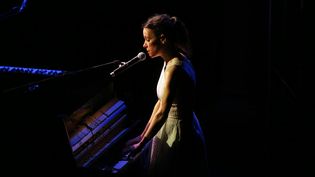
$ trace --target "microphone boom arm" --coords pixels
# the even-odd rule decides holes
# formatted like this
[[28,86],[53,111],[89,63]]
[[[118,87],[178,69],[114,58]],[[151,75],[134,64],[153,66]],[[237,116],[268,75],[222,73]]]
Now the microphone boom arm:
[[113,78],[114,77],[118,75],[115,73],[120,73],[126,70],[136,64],[140,62],[145,60],[146,59],[146,55],[142,52],[140,52],[137,56],[126,62],[121,62],[118,67],[119,68],[114,69],[110,74]]

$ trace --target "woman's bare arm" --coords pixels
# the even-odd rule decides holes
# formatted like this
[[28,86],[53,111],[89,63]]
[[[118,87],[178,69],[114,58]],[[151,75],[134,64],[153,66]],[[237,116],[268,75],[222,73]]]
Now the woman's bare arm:
[[168,113],[172,103],[174,93],[174,87],[175,77],[174,77],[176,73],[177,67],[175,64],[174,66],[167,68],[166,67],[164,78],[165,76],[165,80],[164,85],[162,98],[158,101],[160,102],[158,106],[151,116],[150,122],[146,128],[146,130],[143,135],[143,139],[151,139],[158,131],[167,119]]

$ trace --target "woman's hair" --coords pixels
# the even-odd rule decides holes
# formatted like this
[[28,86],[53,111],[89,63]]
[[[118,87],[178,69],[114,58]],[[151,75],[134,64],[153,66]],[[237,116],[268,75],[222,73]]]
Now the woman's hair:
[[177,17],[168,15],[169,14],[155,14],[147,19],[147,20],[142,26],[142,28],[148,28],[154,31],[154,33],[158,36],[162,34],[172,43],[179,52],[183,53],[186,55],[190,56],[191,54],[191,48],[189,36],[188,31],[184,23]]

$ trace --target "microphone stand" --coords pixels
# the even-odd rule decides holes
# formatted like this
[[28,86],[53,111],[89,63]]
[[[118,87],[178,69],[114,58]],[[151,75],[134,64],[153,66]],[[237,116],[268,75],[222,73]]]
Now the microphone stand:
[[126,70],[133,66],[134,65],[140,62],[145,60],[146,58],[146,56],[144,52],[141,52],[136,55],[138,56],[136,56],[130,60],[126,62],[121,62],[118,68],[117,68],[110,73],[110,74],[112,77],[116,77],[117,75],[117,74],[121,73]]
[[75,71],[67,71],[62,73],[62,74],[51,77],[46,78],[39,81],[32,82],[19,86],[7,89],[1,92],[3,93],[0,94],[5,94],[9,93],[23,89],[25,91],[22,93],[32,92],[39,88],[39,85],[50,81],[67,77],[72,77],[78,75],[82,73],[87,72],[110,65],[116,64],[118,63],[122,63],[122,62],[118,60],[115,60],[110,62],[98,65],[93,66]]
[[140,59],[139,61],[137,57],[134,58],[126,62],[120,62],[119,66],[110,73],[111,77],[115,77],[119,75],[121,73],[130,68],[134,65],[141,61]]
[[[93,70],[106,66],[119,63],[123,63],[119,60],[114,60],[114,61],[98,65],[93,66],[79,70],[71,72],[67,72],[63,75],[65,76],[70,75],[70,76],[80,74],[84,72],[92,71]],[[63,76],[62,74],[61,76]]]

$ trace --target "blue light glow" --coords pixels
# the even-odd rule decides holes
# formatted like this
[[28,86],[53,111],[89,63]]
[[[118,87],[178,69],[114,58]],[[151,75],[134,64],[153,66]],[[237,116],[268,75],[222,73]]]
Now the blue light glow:
[[27,74],[38,75],[53,76],[60,75],[65,73],[65,71],[59,70],[44,69],[32,68],[19,67],[9,66],[0,66],[0,74],[1,72],[16,73],[25,73]]

